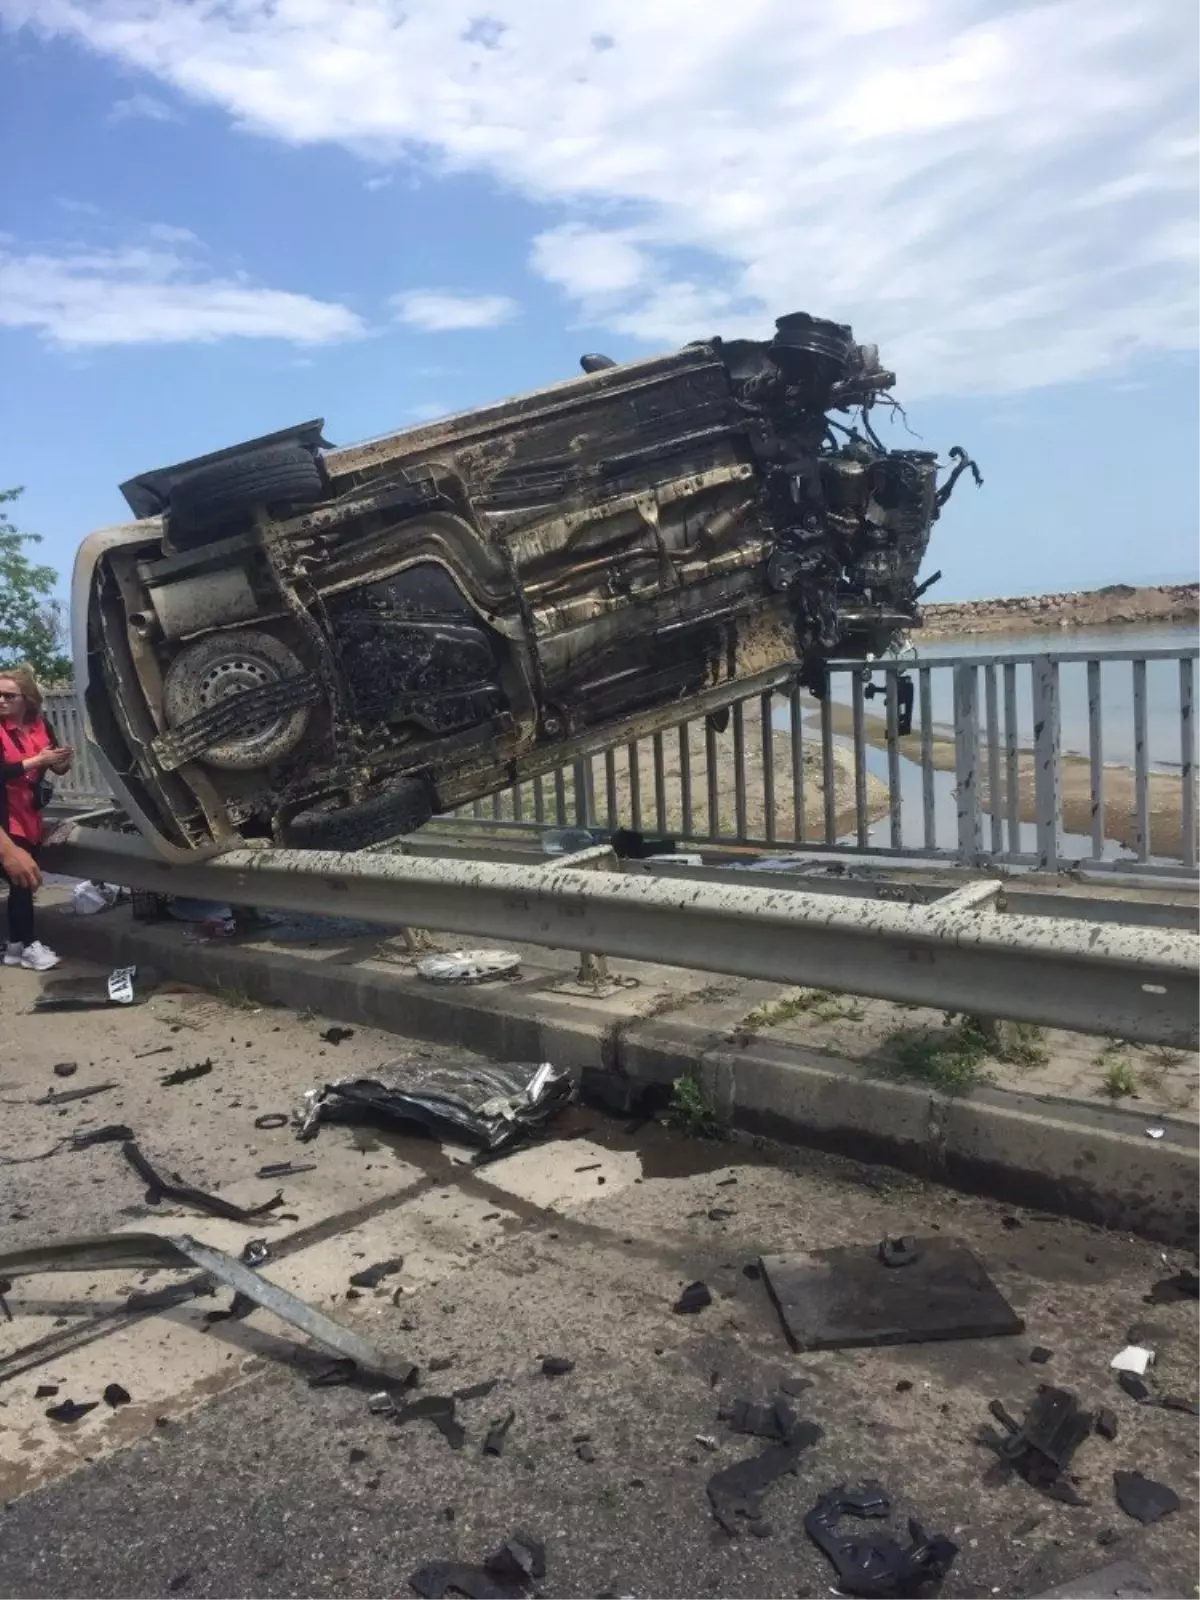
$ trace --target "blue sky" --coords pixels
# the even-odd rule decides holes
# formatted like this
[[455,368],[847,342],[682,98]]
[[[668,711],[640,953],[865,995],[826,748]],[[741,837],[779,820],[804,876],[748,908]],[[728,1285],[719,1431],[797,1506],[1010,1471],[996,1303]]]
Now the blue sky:
[[0,0],[0,130],[11,159],[0,192],[0,487],[23,482],[20,524],[45,536],[44,556],[65,571],[82,535],[125,514],[115,485],[127,475],[319,415],[338,444],[572,375],[587,348],[628,358],[714,333],[767,335],[775,315],[798,307],[847,320],[896,367],[911,426],[932,447],[969,446],[987,483],[957,491],[930,552],[946,598],[1197,576],[1196,19],[1174,0],[1063,0],[993,7],[976,0],[749,1],[732,12],[707,0],[493,0],[193,0]]

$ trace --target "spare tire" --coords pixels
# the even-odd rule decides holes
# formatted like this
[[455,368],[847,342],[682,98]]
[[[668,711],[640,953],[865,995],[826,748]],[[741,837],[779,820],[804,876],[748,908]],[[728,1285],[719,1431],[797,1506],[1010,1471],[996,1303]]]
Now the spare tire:
[[423,778],[407,777],[359,801],[337,807],[329,805],[298,813],[282,830],[282,841],[286,846],[302,849],[351,851],[368,847],[415,831],[429,821],[434,809],[433,794]]
[[228,522],[239,520],[254,507],[277,504],[306,505],[323,498],[328,490],[319,457],[304,446],[289,442],[210,464],[181,479],[170,487],[169,540],[178,549],[192,548],[215,537]]

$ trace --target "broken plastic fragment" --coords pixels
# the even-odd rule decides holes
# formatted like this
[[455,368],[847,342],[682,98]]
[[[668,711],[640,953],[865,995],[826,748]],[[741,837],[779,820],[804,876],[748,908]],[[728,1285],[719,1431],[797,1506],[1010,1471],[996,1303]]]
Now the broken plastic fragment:
[[574,1369],[575,1362],[569,1358],[551,1355],[542,1358],[541,1369],[544,1375],[551,1377],[566,1375]]
[[114,1382],[107,1385],[103,1393],[103,1399],[111,1408],[116,1409],[131,1402],[131,1394],[119,1383]]
[[816,1423],[799,1423],[787,1443],[770,1446],[758,1455],[746,1458],[714,1473],[709,1479],[707,1490],[714,1516],[727,1534],[736,1535],[760,1519],[763,1494],[784,1474],[794,1471],[801,1453],[823,1437],[823,1431]]
[[839,1588],[855,1596],[882,1597],[912,1593],[917,1587],[944,1580],[959,1549],[946,1535],[928,1535],[914,1517],[908,1521],[910,1544],[905,1550],[888,1534],[839,1536],[835,1529],[844,1515],[882,1519],[890,1514],[890,1500],[880,1484],[872,1480],[857,1487],[838,1486],[824,1493],[805,1519],[805,1531],[830,1559],[837,1571]]
[[1110,1361],[1110,1368],[1120,1372],[1130,1372],[1143,1377],[1154,1360],[1154,1351],[1148,1347],[1135,1345],[1127,1345]]
[[1109,1408],[1100,1408],[1097,1412],[1095,1418],[1095,1430],[1099,1435],[1107,1440],[1112,1441],[1117,1437],[1118,1427],[1118,1419],[1115,1413]]
[[351,1274],[349,1281],[351,1285],[361,1288],[375,1288],[387,1277],[399,1272],[403,1266],[403,1257],[396,1257],[379,1262]]
[[175,1086],[188,1083],[212,1073],[214,1069],[211,1059],[206,1059],[201,1062],[179,1068],[166,1075],[159,1080],[160,1086]]
[[323,1041],[335,1046],[353,1037],[355,1032],[354,1028],[333,1025],[321,1032],[319,1036]]
[[493,949],[473,949],[456,951],[427,957],[417,962],[416,967],[419,976],[435,983],[448,984],[473,984],[511,975],[520,968],[521,957],[517,953]]
[[1169,1486],[1144,1477],[1140,1472],[1119,1470],[1113,1473],[1116,1497],[1121,1509],[1144,1525],[1149,1526],[1181,1508],[1179,1497]]
[[158,1174],[133,1141],[129,1140],[122,1145],[122,1153],[127,1161],[148,1185],[147,1202],[155,1205],[164,1197],[192,1206],[211,1215],[238,1222],[249,1222],[277,1209],[283,1202],[282,1191],[259,1207],[245,1208],[184,1183],[167,1181]]
[[78,1403],[71,1399],[67,1400],[46,1409],[45,1415],[51,1420],[63,1424],[73,1424],[98,1406],[98,1402]]
[[1141,1377],[1134,1373],[1122,1370],[1118,1375],[1118,1382],[1123,1391],[1131,1398],[1140,1403],[1144,1403],[1150,1399],[1152,1392],[1150,1388]]
[[510,1408],[504,1417],[492,1423],[485,1438],[482,1454],[499,1458],[503,1453],[507,1434],[515,1419],[515,1410]]
[[696,1281],[686,1287],[672,1307],[672,1311],[677,1314],[695,1314],[712,1304],[712,1294],[707,1285],[701,1281]]
[[1066,1476],[1066,1471],[1077,1448],[1093,1429],[1093,1413],[1081,1409],[1074,1393],[1047,1385],[1041,1388],[1027,1409],[1023,1423],[1017,1425],[999,1401],[993,1401],[989,1409],[1011,1435],[997,1445],[1001,1459],[1009,1461],[1027,1482],[1051,1498],[1067,1504],[1080,1505],[1084,1503]]

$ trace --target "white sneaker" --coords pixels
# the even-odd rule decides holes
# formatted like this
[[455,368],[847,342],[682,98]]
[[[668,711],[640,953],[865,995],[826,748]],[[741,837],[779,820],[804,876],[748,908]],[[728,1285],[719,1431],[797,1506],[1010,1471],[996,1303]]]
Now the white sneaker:
[[19,963],[22,968],[37,971],[46,971],[60,964],[60,957],[38,940],[24,947]]
[[17,967],[21,965],[24,948],[21,944],[9,942],[6,946],[3,958],[3,965],[10,967]]

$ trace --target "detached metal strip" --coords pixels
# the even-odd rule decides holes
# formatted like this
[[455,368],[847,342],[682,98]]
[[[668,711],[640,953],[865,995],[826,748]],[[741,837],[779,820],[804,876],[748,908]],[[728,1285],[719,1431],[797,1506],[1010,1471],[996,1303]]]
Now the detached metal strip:
[[172,1236],[133,1232],[61,1240],[0,1255],[0,1276],[13,1277],[57,1271],[90,1271],[118,1268],[166,1267],[175,1269],[196,1267],[269,1311],[329,1349],[393,1383],[409,1383],[415,1370],[410,1364],[393,1365],[366,1340],[228,1254],[186,1235]]
[[622,875],[378,854],[243,850],[192,867],[167,865],[135,837],[73,828],[65,844],[46,847],[46,870],[186,896],[429,929],[648,961],[669,960],[681,967],[814,987],[1192,1049],[1197,1045],[1196,995],[1200,946],[1195,936],[1166,929],[1099,928],[1083,920],[1035,918],[809,894],[792,887],[770,890]]

